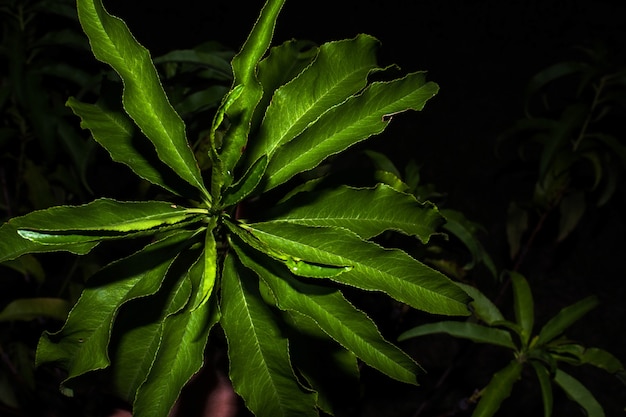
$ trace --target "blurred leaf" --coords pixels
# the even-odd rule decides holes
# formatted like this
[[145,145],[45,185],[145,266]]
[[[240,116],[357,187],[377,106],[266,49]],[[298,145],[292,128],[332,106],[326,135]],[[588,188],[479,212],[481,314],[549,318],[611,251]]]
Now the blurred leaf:
[[534,303],[530,287],[526,279],[520,274],[514,271],[509,272],[513,286],[514,304],[514,310],[516,322],[520,327],[522,332],[521,336],[523,345],[527,346],[529,342],[530,338],[533,333],[534,319]]
[[574,304],[564,308],[543,326],[536,341],[536,346],[541,346],[546,344],[561,334],[574,323],[584,316],[584,315],[597,306],[599,300],[594,296],[590,296]]
[[585,193],[583,192],[574,192],[563,197],[559,206],[561,218],[560,216],[559,233],[556,241],[563,241],[576,227],[585,213],[586,208]]
[[502,314],[495,304],[476,288],[470,285],[457,282],[456,284],[468,294],[473,300],[470,304],[473,314],[478,318],[486,323],[486,324],[491,326],[498,322],[504,321],[505,320]]
[[513,360],[505,367],[494,374],[487,386],[483,389],[480,401],[478,403],[476,408],[472,414],[472,417],[489,417],[495,415],[499,409],[503,401],[509,397],[511,393],[513,385],[519,380],[523,366],[519,361]]
[[549,370],[541,363],[536,361],[528,361],[534,369],[538,379],[542,395],[544,413],[544,417],[551,417],[553,408],[553,396],[551,383],[551,378]]
[[486,327],[481,325],[469,322],[440,321],[440,322],[431,323],[418,326],[404,332],[398,337],[399,341],[430,334],[439,333],[445,333],[455,337],[468,339],[478,343],[485,343],[508,348],[513,350],[517,349],[510,335],[510,333],[504,330]]
[[66,300],[55,298],[30,298],[26,299],[17,299],[10,302],[0,313],[0,321],[12,321],[16,320],[27,321],[43,317],[50,318],[55,320],[64,321],[66,318],[71,306]]
[[606,416],[602,407],[587,388],[577,380],[568,374],[557,368],[554,380],[566,393],[568,397],[580,405],[583,409],[588,417],[603,417]]

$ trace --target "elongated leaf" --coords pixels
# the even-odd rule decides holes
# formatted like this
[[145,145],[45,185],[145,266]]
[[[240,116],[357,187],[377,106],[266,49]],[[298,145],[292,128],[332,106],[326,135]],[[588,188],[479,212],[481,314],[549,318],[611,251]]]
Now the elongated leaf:
[[439,333],[445,333],[457,337],[468,339],[478,343],[487,343],[508,348],[513,350],[517,349],[510,335],[510,333],[504,330],[487,327],[475,323],[467,322],[442,321],[418,326],[404,332],[398,337],[399,341],[430,334]]
[[169,271],[156,295],[149,297],[144,297],[130,301],[121,308],[115,324],[108,349],[110,353],[112,364],[108,371],[116,394],[128,402],[133,404],[137,391],[149,374],[162,341],[165,320],[185,307],[191,296],[191,282],[187,276],[181,276],[180,270],[184,267],[188,267],[187,262],[180,262],[180,256]]
[[362,240],[355,234],[346,229],[323,227],[318,228],[280,222],[267,222],[241,226],[249,231],[270,248],[307,262],[332,266],[351,267],[353,268],[331,279],[362,289],[382,291],[394,298],[410,305],[415,308],[437,314],[456,315],[468,315],[466,304],[469,300],[467,294],[451,282],[447,277],[412,258],[402,251],[384,249],[373,243]]
[[192,309],[195,309],[202,304],[206,303],[213,292],[217,278],[218,271],[217,246],[217,242],[215,238],[214,232],[217,222],[217,218],[213,217],[208,221],[208,226],[206,232],[203,252],[193,270],[196,273],[192,275],[192,282],[196,295]]
[[624,371],[624,367],[619,359],[609,352],[599,348],[586,348],[580,359],[582,364],[590,364],[599,368],[603,369],[612,374]]
[[216,303],[205,302],[195,309],[187,309],[166,319],[164,325],[163,337],[159,350],[146,381],[139,389],[133,408],[133,416],[142,417],[167,416],[184,386],[201,367],[204,361],[204,353],[209,332],[219,319],[219,312]]
[[[233,58],[232,65],[234,78],[233,87],[242,86],[243,90],[236,101],[230,107],[227,113],[230,119],[237,121],[226,134],[219,157],[223,165],[222,170],[228,175],[233,172],[247,143],[250,130],[250,125],[255,109],[263,95],[263,88],[257,77],[257,66],[270,45],[277,17],[283,5],[285,0],[268,0],[265,4],[259,17],[240,52]],[[230,185],[230,179],[227,178],[225,186]]]
[[327,43],[321,46],[313,63],[293,80],[276,90],[261,125],[258,135],[250,145],[249,156],[253,162],[265,154],[271,159],[277,149],[294,138],[330,108],[342,102],[365,87],[368,75],[376,66],[376,49],[379,41],[368,35],[360,35],[353,39]]
[[255,415],[284,417],[297,416],[317,416],[314,396],[299,386],[290,363],[287,340],[283,337],[270,311],[261,298],[254,277],[230,255],[224,261],[222,284],[222,315],[221,324],[228,341],[228,350],[230,361],[230,377],[236,392],[244,398],[246,405]]
[[[155,152],[150,147],[147,138],[137,138],[134,124],[126,115],[120,112],[106,109],[99,104],[87,104],[70,97],[66,103],[77,116],[81,117],[81,127],[90,130],[94,139],[108,151],[114,161],[127,165],[138,176],[175,194],[181,195],[181,190],[185,190],[184,182],[179,180],[182,184],[177,183],[175,175],[167,176],[167,172],[172,170],[155,156],[153,159],[148,156]],[[144,140],[149,146],[144,146]]]
[[122,260],[113,263],[91,278],[77,303],[72,310],[63,328],[55,334],[45,333],[40,339],[37,351],[37,363],[58,362],[68,371],[67,380],[89,371],[103,368],[109,365],[107,349],[113,320],[122,305],[130,300],[153,294],[157,291],[169,268],[179,251],[193,243],[193,232],[179,232],[153,244]]
[[536,344],[538,346],[544,345],[563,333],[565,330],[591,310],[596,307],[599,301],[596,296],[590,296],[574,304],[564,308],[545,324],[542,328],[537,339]]
[[497,322],[501,322],[505,320],[503,315],[494,303],[490,300],[479,290],[477,288],[467,284],[457,282],[456,284],[468,294],[473,300],[470,305],[475,316],[490,326]]
[[5,223],[0,228],[0,262],[4,262],[9,260],[13,260],[23,255],[30,253],[65,251],[81,255],[86,254],[96,246],[99,242],[74,243],[54,245],[50,245],[37,242],[22,237],[18,232],[18,228],[11,223]]
[[122,233],[152,229],[157,227],[175,224],[206,212],[206,210],[179,207],[170,203],[154,201],[124,202],[102,198],[81,206],[59,206],[33,212],[21,217],[12,219],[10,223],[16,228],[34,231],[66,232],[118,232]]
[[267,283],[277,300],[280,309],[298,312],[314,320],[321,329],[331,337],[366,363],[391,377],[401,381],[417,385],[416,375],[420,370],[419,366],[403,352],[384,339],[370,318],[350,304],[339,291],[300,282],[277,268],[265,267],[248,256],[240,249],[236,247],[237,253],[239,258],[245,266],[253,270]]
[[393,115],[409,109],[421,110],[427,101],[437,93],[439,87],[431,82],[425,82],[424,73],[412,73],[403,78],[389,82],[376,82],[367,87],[361,94],[351,97],[340,105],[334,107],[325,113],[296,138],[279,149],[271,161],[265,175],[266,180],[265,189],[269,190],[285,182],[298,173],[313,168],[329,156],[342,151],[358,142],[383,131]]
[[62,321],[66,319],[68,313],[71,307],[66,300],[57,298],[29,298],[27,299],[16,299],[6,305],[0,313],[0,321],[27,320],[32,320],[37,318],[44,317]]
[[177,173],[180,177],[199,190],[207,199],[208,193],[204,187],[200,171],[186,138],[184,123],[169,102],[161,84],[157,73],[148,51],[136,41],[123,21],[107,13],[100,0],[77,0],[78,16],[84,31],[89,38],[92,50],[97,59],[111,66],[120,76],[124,83],[123,102],[124,108],[137,125],[152,142],[161,160]]
[[513,271],[511,273],[511,281],[513,286],[514,304],[514,310],[516,322],[521,328],[521,335],[523,344],[527,346],[533,331],[534,321],[534,307],[532,294],[527,281],[522,275]]
[[603,408],[588,389],[576,379],[570,375],[557,368],[554,380],[567,394],[570,398],[582,407],[588,417],[604,417],[605,415]]
[[520,377],[523,366],[519,361],[513,359],[506,367],[495,373],[489,383],[484,389],[480,400],[471,417],[489,417],[495,415],[504,400],[510,396],[514,384]]
[[298,224],[312,226],[333,226],[346,228],[352,231],[364,239],[368,239],[387,230],[394,230],[418,237],[425,244],[445,220],[433,205],[418,203],[413,196],[401,193],[386,185],[380,184],[374,188],[368,188],[358,189],[344,186],[332,191],[325,191],[321,193],[308,193],[297,205],[289,200],[284,211],[279,205],[273,219]]
[[537,376],[541,390],[543,402],[544,413],[544,417],[551,417],[553,408],[553,397],[550,373],[548,369],[541,363],[537,361],[529,361],[533,367]]
[[315,44],[309,41],[297,40],[290,40],[278,46],[272,47],[267,57],[259,62],[257,75],[263,89],[263,96],[254,113],[251,125],[253,131],[257,128],[261,121],[276,89],[294,78],[311,63],[317,54],[318,48]]

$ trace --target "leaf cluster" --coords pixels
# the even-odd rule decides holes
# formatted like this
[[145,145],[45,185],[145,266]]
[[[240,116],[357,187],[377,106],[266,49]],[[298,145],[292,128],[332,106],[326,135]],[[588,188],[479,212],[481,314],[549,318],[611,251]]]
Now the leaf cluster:
[[[85,376],[98,372],[107,376],[115,393],[133,405],[134,415],[167,416],[184,385],[203,364],[208,334],[218,325],[227,339],[231,382],[249,409],[258,416],[318,415],[319,410],[333,413],[331,378],[321,374],[314,364],[321,359],[344,380],[357,378],[358,360],[399,381],[416,384],[420,366],[382,336],[374,323],[342,294],[343,286],[382,292],[416,309],[436,314],[467,315],[468,295],[445,276],[398,249],[382,247],[371,239],[390,229],[427,242],[444,220],[436,207],[383,183],[371,188],[322,188],[317,180],[301,183],[297,176],[316,167],[324,160],[385,129],[393,115],[409,110],[420,110],[439,88],[419,71],[400,78],[372,82],[372,74],[384,79],[388,72],[376,64],[377,40],[367,35],[317,46],[292,40],[270,49],[274,25],[284,1],[268,0],[242,49],[232,58],[230,75],[218,55],[202,58],[211,78],[218,72],[231,82],[201,140],[190,146],[190,130],[180,113],[208,111],[220,90],[182,91],[172,105],[149,52],[136,41],[123,21],[107,12],[100,0],[78,0],[78,17],[96,58],[111,67],[122,81],[121,104],[117,108],[104,99],[92,104],[70,97],[67,104],[101,147],[140,177],[169,195],[163,199],[128,201],[100,198],[84,205],[58,206],[16,217],[0,227],[0,261],[11,261],[33,253],[62,251],[84,256],[109,241],[134,240],[147,243],[136,252],[110,263],[91,277],[60,331],[42,335],[37,352],[37,364],[56,363],[68,371],[63,390],[70,393]],[[187,50],[160,59],[196,60],[200,58]],[[310,348],[320,342],[330,347],[320,353]],[[185,66],[173,69],[185,74]]]

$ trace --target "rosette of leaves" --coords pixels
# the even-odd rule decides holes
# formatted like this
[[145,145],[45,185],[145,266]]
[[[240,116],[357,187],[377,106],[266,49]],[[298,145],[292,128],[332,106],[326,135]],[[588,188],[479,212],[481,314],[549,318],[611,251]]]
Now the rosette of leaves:
[[458,283],[473,299],[470,305],[473,311],[472,319],[464,322],[454,321],[443,321],[418,326],[401,334],[398,340],[402,340],[437,333],[443,333],[481,343],[486,343],[511,350],[514,357],[505,367],[494,373],[489,383],[472,398],[478,401],[472,417],[486,417],[495,415],[504,400],[509,397],[516,382],[520,380],[524,368],[529,367],[533,369],[542,392],[544,416],[549,417],[553,411],[553,398],[552,383],[556,384],[572,399],[578,403],[588,417],[601,417],[605,415],[602,407],[589,390],[578,380],[564,370],[562,365],[567,364],[576,366],[585,365],[595,366],[617,376],[621,381],[626,382],[626,373],[622,364],[615,356],[603,349],[592,347],[586,347],[564,336],[564,331],[599,304],[596,296],[590,296],[564,308],[544,324],[538,334],[533,334],[535,321],[533,297],[527,280],[519,273],[511,272],[511,281],[513,285],[515,321],[506,320],[496,305],[477,289],[465,284]]
[[[148,243],[135,253],[111,263],[91,277],[60,332],[43,334],[37,350],[37,364],[56,363],[68,371],[62,387],[70,391],[86,373],[106,372],[116,393],[133,405],[134,416],[166,416],[186,382],[201,367],[209,333],[218,323],[227,339],[231,382],[250,410],[260,416],[312,416],[322,410],[333,413],[333,382],[339,374],[350,379],[357,376],[357,359],[393,378],[414,384],[421,367],[401,350],[383,338],[373,322],[345,298],[340,289],[345,286],[384,293],[415,308],[436,314],[467,315],[468,295],[446,277],[399,250],[381,247],[370,239],[391,228],[426,242],[443,220],[435,207],[385,185],[360,189],[343,186],[319,190],[298,183],[297,175],[318,166],[324,159],[384,130],[392,115],[409,109],[420,110],[439,88],[419,71],[391,81],[370,82],[369,75],[381,71],[374,58],[378,42],[367,34],[315,47],[292,40],[269,50],[274,26],[284,1],[268,0],[241,51],[232,60],[233,85],[215,112],[206,147],[206,162],[201,168],[187,141],[185,124],[167,99],[148,51],[137,43],[123,21],[107,13],[100,0],[78,0],[78,15],[96,58],[110,65],[123,81],[122,104],[118,110],[105,101],[89,104],[70,98],[67,103],[116,162],[125,164],[139,176],[171,194],[171,200],[123,201],[101,198],[81,206],[58,206],[12,219],[0,228],[0,262],[31,253],[65,251],[81,255],[108,241],[140,238]],[[264,213],[264,200],[279,203]]]

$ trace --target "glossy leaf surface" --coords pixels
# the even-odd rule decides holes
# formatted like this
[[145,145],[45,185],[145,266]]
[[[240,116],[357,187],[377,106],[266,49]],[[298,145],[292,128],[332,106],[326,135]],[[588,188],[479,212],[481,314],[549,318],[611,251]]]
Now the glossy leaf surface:
[[364,241],[355,234],[345,229],[331,228],[317,228],[280,222],[266,222],[242,226],[247,229],[262,242],[271,248],[308,262],[334,266],[349,266],[353,268],[334,278],[335,281],[363,289],[381,291],[418,309],[438,314],[449,314],[464,315],[469,314],[465,303],[469,301],[467,295],[442,274],[428,267],[401,251],[384,249],[373,243]]
[[310,226],[335,226],[349,229],[364,239],[368,239],[388,230],[396,230],[408,235],[417,236],[423,242],[427,242],[444,220],[433,205],[418,203],[413,196],[401,193],[388,186],[380,184],[376,187],[359,189],[344,186],[333,190],[320,193],[309,193],[300,200],[296,200],[299,204],[290,201],[284,206],[288,207],[282,213],[281,206],[277,207],[274,220]]
[[358,142],[383,131],[393,115],[410,109],[421,110],[427,101],[437,93],[439,87],[431,82],[426,82],[424,73],[413,73],[394,81],[373,83],[360,94],[350,98],[326,112],[297,137],[280,148],[270,162],[265,175],[266,180],[265,189],[269,190],[285,182],[298,173],[314,168],[327,157],[342,151]]
[[89,38],[92,50],[96,58],[114,68],[124,82],[123,100],[124,108],[140,129],[152,142],[161,160],[165,163],[182,178],[201,192],[203,196],[208,196],[198,166],[186,138],[185,125],[168,100],[148,51],[136,41],[123,21],[109,14],[102,5],[101,0],[78,0],[78,15],[83,29]]
[[254,278],[232,256],[228,256],[225,261],[222,280],[222,315],[221,324],[227,337],[230,362],[230,377],[236,392],[244,398],[246,405],[256,416],[316,416],[315,399],[312,393],[299,386],[290,362],[287,341],[282,334],[269,308],[263,301]]

